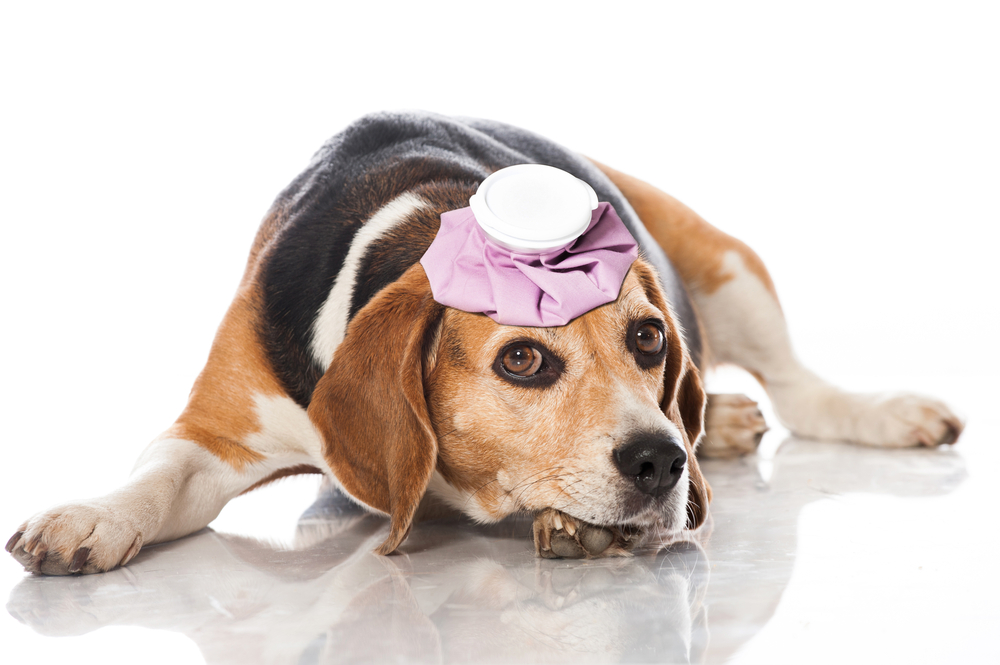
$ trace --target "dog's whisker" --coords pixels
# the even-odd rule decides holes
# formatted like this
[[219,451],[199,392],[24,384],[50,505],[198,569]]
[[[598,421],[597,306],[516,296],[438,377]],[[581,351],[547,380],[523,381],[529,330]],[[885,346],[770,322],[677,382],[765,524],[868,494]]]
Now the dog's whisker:
[[551,481],[557,481],[562,477],[560,473],[555,475],[547,476],[533,481],[520,483],[511,490],[511,495],[515,491],[519,490],[519,493],[514,498],[516,505],[523,505],[521,498],[525,493],[533,487],[541,483]]
[[478,488],[472,493],[470,495],[466,502],[466,506],[474,498],[483,490],[491,484],[500,482],[496,479],[492,479],[482,485]]
[[[548,473],[562,469],[560,466],[553,466],[539,471],[530,475],[510,489],[504,490],[504,495],[498,508],[501,512],[505,504],[508,499],[514,501],[515,506],[515,510],[519,509],[522,505],[518,497],[513,496],[515,492],[529,482],[527,481],[535,476]],[[532,483],[546,480],[548,478],[543,478],[536,481],[532,481]]]

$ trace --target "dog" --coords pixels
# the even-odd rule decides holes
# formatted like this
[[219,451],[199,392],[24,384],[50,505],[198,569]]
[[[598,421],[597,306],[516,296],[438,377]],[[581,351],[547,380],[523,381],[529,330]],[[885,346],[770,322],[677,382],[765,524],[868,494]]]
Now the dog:
[[[208,526],[230,499],[287,475],[319,472],[362,506],[390,517],[388,535],[375,551],[389,555],[402,545],[418,512],[442,505],[488,523],[517,512],[535,512],[534,541],[539,557],[625,556],[646,533],[673,535],[700,527],[708,513],[711,494],[695,453],[721,455],[754,451],[766,426],[755,403],[740,395],[705,395],[700,372],[717,363],[742,366],[765,386],[779,419],[796,435],[888,447],[948,445],[957,441],[964,424],[943,402],[911,394],[865,395],[845,392],[821,380],[795,359],[773,283],[759,257],[743,243],[714,228],[674,198],[643,182],[521,129],[490,121],[386,112],[362,118],[323,145],[304,172],[279,195],[258,231],[237,293],[179,419],[143,451],[126,485],[105,496],[44,511],[21,525],[5,547],[28,571],[53,575],[98,572],[125,565],[147,544],[173,540]],[[640,248],[615,300],[554,327],[510,326],[436,302],[420,259],[437,236],[442,213],[466,207],[482,180],[501,168],[524,163],[554,166],[591,185],[599,200],[611,204]]]

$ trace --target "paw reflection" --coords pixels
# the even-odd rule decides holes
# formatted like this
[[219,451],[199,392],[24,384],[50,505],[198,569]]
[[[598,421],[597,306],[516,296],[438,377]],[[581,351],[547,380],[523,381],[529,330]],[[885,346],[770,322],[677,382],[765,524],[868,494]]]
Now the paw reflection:
[[[325,495],[302,517],[293,549],[282,549],[256,540],[207,530],[186,539],[145,549],[128,568],[93,576],[60,579],[26,578],[12,592],[7,611],[38,632],[49,635],[77,635],[114,624],[180,631],[196,642],[209,663],[242,663],[260,660],[262,654],[274,662],[483,661],[604,662],[652,655],[682,662],[699,661],[707,635],[703,600],[708,579],[707,559],[699,544],[680,543],[659,554],[642,553],[631,559],[600,559],[582,562],[538,560],[530,549],[531,518],[511,520],[492,527],[472,528],[463,519],[428,522],[414,530],[412,554],[380,558],[370,552],[384,537],[385,521],[355,509],[335,496]],[[421,549],[432,549],[431,557],[418,554]]]

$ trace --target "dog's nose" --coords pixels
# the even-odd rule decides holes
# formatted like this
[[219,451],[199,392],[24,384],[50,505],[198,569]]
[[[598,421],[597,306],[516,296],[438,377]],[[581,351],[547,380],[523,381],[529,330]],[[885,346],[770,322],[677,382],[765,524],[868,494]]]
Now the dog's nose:
[[671,490],[677,483],[684,469],[687,458],[685,451],[675,437],[664,433],[649,432],[633,436],[622,446],[613,451],[614,463],[623,475],[633,480],[640,491],[655,497],[661,496]]

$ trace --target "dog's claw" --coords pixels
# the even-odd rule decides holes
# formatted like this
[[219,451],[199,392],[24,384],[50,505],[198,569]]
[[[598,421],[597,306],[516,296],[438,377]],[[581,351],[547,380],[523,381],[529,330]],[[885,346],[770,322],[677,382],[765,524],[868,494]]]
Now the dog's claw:
[[12,553],[17,544],[20,540],[23,535],[23,531],[18,531],[9,539],[5,546],[5,550],[9,553]]
[[143,545],[142,535],[132,522],[115,511],[101,505],[67,504],[40,514],[20,526],[5,548],[29,573],[49,575],[73,575],[103,572],[125,564],[138,554]]
[[142,539],[141,535],[138,535],[120,562],[118,566],[124,566],[136,556],[142,547]]
[[31,537],[26,544],[22,546],[25,551],[34,556],[39,556],[42,552],[40,548],[41,542],[41,534],[39,533]]
[[68,567],[68,572],[73,573],[79,572],[85,565],[90,555],[90,548],[86,547],[80,547],[75,553]]
[[957,421],[946,422],[946,431],[942,438],[938,442],[939,445],[952,445],[957,442],[962,429],[961,423]]

